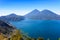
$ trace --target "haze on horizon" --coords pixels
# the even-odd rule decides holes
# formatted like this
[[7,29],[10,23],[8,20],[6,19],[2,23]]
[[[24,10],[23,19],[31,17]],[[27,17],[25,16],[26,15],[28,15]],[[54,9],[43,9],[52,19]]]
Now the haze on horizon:
[[45,9],[51,10],[52,11],[58,14],[59,16],[60,14],[60,0],[0,0],[0,16],[7,15],[13,13],[17,14],[18,15],[24,15],[30,12],[35,9],[37,9],[41,11]]

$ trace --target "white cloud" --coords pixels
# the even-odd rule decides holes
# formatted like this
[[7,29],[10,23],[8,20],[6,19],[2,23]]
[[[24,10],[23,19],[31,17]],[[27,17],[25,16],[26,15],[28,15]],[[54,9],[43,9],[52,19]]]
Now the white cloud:
[[24,15],[28,13],[30,11],[24,10],[0,10],[0,16],[8,15],[12,13],[14,13],[18,15]]
[[59,15],[60,15],[60,10],[50,10],[53,12]]
[[[32,11],[33,10],[0,10],[0,16],[8,15],[12,13],[14,13],[18,15],[22,15],[22,16]],[[60,15],[60,11],[58,10],[51,10],[51,11],[56,13],[56,14]]]

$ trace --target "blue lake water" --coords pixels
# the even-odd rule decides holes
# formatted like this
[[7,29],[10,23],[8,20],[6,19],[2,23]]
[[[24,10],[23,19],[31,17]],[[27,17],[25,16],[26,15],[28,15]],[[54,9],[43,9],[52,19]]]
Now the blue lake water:
[[16,27],[16,28],[21,30],[25,32],[25,33],[31,37],[35,38],[42,37],[46,39],[49,38],[51,40],[58,40],[56,39],[60,38],[60,20],[36,20],[26,19],[26,20],[15,22],[9,22]]

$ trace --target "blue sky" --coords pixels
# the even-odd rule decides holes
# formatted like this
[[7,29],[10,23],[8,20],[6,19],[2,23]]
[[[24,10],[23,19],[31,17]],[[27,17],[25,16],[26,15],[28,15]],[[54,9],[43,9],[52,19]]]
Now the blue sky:
[[7,15],[13,13],[14,13],[18,15],[24,15],[35,9],[37,9],[41,11],[42,10],[47,9],[52,11],[60,15],[60,0],[0,0],[0,16]]

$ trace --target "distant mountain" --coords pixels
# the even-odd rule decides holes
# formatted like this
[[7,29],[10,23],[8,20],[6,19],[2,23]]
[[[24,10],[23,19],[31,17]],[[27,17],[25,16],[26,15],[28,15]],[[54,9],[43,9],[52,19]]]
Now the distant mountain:
[[40,11],[36,9],[31,12],[25,15],[25,17],[30,19],[34,19],[38,18],[38,14],[40,17],[39,13],[40,15]]
[[23,18],[25,17],[21,16],[15,14],[11,14],[6,16],[2,16],[1,15],[0,20],[11,21],[20,21],[25,19]]
[[15,30],[16,28],[12,26],[12,25],[5,22],[1,20],[0,21],[0,33],[4,33],[3,34],[8,36],[12,31],[13,33],[14,28]]
[[45,20],[60,20],[60,16],[53,12],[49,10],[44,10],[40,12],[40,11],[36,9],[31,12],[25,15],[26,18],[30,19],[34,19]]

